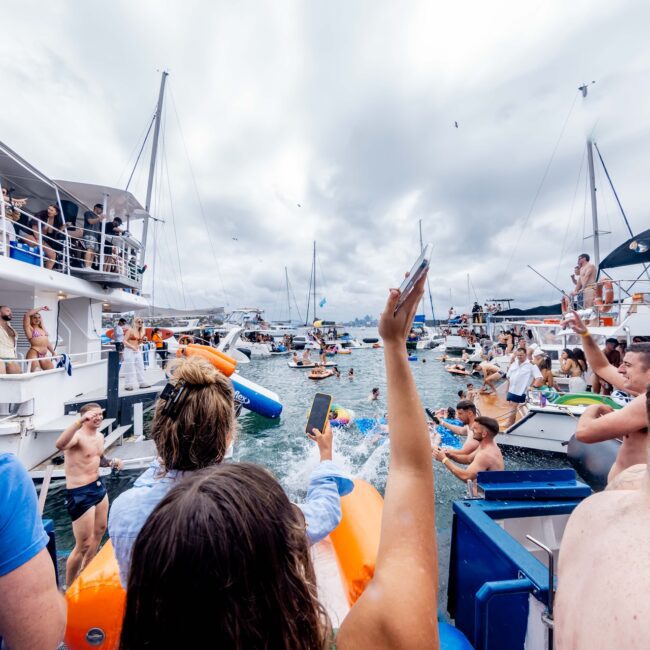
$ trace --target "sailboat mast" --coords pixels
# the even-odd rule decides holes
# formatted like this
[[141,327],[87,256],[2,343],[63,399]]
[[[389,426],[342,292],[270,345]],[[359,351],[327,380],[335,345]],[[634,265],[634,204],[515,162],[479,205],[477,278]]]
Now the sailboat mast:
[[284,267],[285,273],[286,290],[287,296],[288,311],[289,319],[289,323],[290,325],[292,320],[291,315],[291,306],[289,288],[289,283],[287,267],[286,266]]
[[316,242],[314,239],[313,246],[313,316],[315,322],[317,320],[316,311]]
[[[151,202],[156,161],[161,121],[165,85],[168,74],[167,70],[162,72],[156,115],[151,154],[145,206],[145,210],[148,214],[151,206]],[[142,260],[145,261],[146,245],[148,231],[149,219],[147,215],[144,219],[142,238]]]
[[590,138],[587,142],[588,160],[592,216],[592,222],[594,245],[594,258],[593,262],[598,270],[600,262],[599,237],[597,204],[594,167],[593,152],[593,142]]

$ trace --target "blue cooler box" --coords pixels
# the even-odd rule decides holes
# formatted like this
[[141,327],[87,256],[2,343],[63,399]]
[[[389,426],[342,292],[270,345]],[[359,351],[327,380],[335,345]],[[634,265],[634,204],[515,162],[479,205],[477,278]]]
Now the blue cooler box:
[[9,244],[10,250],[10,258],[25,262],[33,265],[40,266],[39,253],[39,247],[26,244],[21,242],[14,241]]

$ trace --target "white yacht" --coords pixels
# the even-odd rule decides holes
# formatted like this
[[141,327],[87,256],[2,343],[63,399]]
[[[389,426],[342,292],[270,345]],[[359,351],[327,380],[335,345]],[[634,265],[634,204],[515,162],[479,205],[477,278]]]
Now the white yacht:
[[[84,267],[82,241],[79,228],[83,228],[83,214],[100,202],[106,214],[120,217],[128,229],[149,216],[130,193],[108,187],[51,180],[4,144],[0,143],[0,187],[8,189],[8,199],[0,202],[0,305],[8,305],[13,315],[11,323],[17,333],[18,374],[0,374],[0,451],[15,453],[29,471],[57,452],[53,442],[76,417],[73,413],[80,403],[92,401],[116,406],[122,394],[108,395],[108,360],[101,350],[102,310],[109,308],[116,312],[127,312],[148,307],[147,301],[141,294],[144,247],[130,235],[111,239],[102,226],[98,257],[91,268]],[[30,346],[23,328],[24,314],[38,308],[53,351],[53,369],[32,371],[32,361],[25,358]],[[28,221],[50,205],[55,205],[69,226],[47,232],[38,219],[38,246],[28,246],[21,236],[28,232]],[[121,438],[132,427],[118,422],[118,413],[113,413],[105,420],[104,429],[108,445]],[[164,376],[152,366],[149,380],[153,383]],[[46,254],[48,248],[56,252],[56,262],[53,268]],[[131,409],[138,396],[131,393]],[[155,390],[145,391],[155,396]]]

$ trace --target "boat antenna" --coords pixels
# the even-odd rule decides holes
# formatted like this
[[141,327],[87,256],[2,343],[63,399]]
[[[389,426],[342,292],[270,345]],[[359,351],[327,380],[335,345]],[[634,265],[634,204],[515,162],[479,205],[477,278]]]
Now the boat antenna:
[[316,242],[314,239],[313,246],[313,315],[314,323],[317,319],[316,310],[316,290],[317,292],[316,285]]
[[[151,206],[151,202],[153,186],[160,129],[166,79],[169,73],[164,69],[161,74],[161,79],[158,102],[155,117],[155,123],[152,146],[148,180],[145,204],[145,210],[148,216]],[[142,259],[145,259],[149,217],[145,216],[143,225],[142,244]]]
[[[432,321],[435,326],[435,314],[434,307],[430,285],[430,279],[427,274],[427,286],[430,304],[432,316]],[[423,251],[422,223],[423,221],[419,218],[419,230],[420,248],[421,254]],[[424,305],[424,297],[422,301],[423,307],[423,313],[425,312]]]
[[569,295],[565,291],[561,289],[547,278],[531,266],[527,265],[528,267],[551,286],[558,291],[563,295],[569,297]]

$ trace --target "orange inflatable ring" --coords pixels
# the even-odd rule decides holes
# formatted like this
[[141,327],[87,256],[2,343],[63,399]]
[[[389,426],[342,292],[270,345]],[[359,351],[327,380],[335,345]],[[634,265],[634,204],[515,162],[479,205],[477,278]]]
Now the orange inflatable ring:
[[195,344],[191,344],[180,348],[175,355],[179,357],[197,355],[202,357],[208,361],[226,376],[231,376],[235,370],[237,365],[236,360],[213,347]]
[[[99,647],[107,649],[118,648],[126,597],[126,593],[120,583],[118,566],[110,539],[68,589],[66,595],[68,613],[65,640],[68,650],[92,650]],[[354,491],[340,499],[343,516],[339,525],[330,535],[350,605],[357,600],[374,575],[380,536],[383,499],[373,486],[362,480],[354,480]]]
[[569,296],[565,294],[563,294],[561,305],[562,313],[565,314],[569,311],[570,307],[570,303]]
[[614,300],[614,291],[612,282],[610,280],[606,280],[602,282],[603,292],[603,309],[607,310],[611,308],[613,304]]
[[67,611],[67,623],[65,637],[65,645],[71,650],[92,650],[98,647],[110,649],[119,647],[126,594],[120,583],[118,567],[110,539],[66,591]]
[[330,535],[345,584],[347,597],[350,605],[354,604],[373,577],[379,544],[383,506],[383,498],[372,485],[360,479],[354,479],[354,491],[340,499],[343,516],[340,524]]

